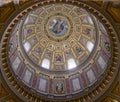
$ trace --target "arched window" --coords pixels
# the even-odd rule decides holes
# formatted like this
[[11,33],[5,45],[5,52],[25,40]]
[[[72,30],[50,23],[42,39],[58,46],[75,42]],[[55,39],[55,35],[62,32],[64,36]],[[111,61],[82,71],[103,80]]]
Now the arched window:
[[27,42],[24,44],[24,48],[26,51],[27,53],[30,49],[30,47],[31,47],[29,42]]
[[90,24],[93,24],[93,22],[91,18],[92,17],[88,17],[88,20]]
[[42,64],[41,66],[47,69],[49,69],[50,65],[50,61],[47,59],[43,59]]
[[68,60],[68,69],[72,69],[77,66],[75,60],[72,58]]
[[94,45],[92,42],[88,41],[86,45],[87,48],[90,53],[93,49]]

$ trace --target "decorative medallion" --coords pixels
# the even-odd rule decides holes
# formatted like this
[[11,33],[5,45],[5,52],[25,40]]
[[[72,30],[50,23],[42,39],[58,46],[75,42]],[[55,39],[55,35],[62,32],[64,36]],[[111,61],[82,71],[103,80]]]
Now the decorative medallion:
[[51,33],[52,33],[56,36],[61,36],[65,34],[68,28],[67,23],[66,25],[66,21],[62,20],[61,17],[58,17],[54,19],[50,22],[49,30],[50,28]]

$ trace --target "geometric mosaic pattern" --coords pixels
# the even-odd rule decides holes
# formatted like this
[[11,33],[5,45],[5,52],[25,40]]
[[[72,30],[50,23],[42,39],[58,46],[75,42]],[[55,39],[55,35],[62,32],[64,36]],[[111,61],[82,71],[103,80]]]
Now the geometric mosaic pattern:
[[46,69],[53,70],[61,71],[68,70],[72,69],[82,64],[81,60],[80,62],[79,60],[84,56],[86,56],[82,59],[85,60],[90,56],[95,44],[96,36],[96,28],[94,22],[94,20],[88,12],[83,9],[76,6],[64,4],[52,4],[54,5],[49,5],[39,8],[36,9],[27,14],[23,19],[22,25],[20,25],[21,27],[21,31],[18,38],[19,40],[20,38],[19,43],[23,45],[22,48],[23,46],[24,51],[20,52],[22,53],[25,52],[29,57],[30,60],[37,65],[42,67]]

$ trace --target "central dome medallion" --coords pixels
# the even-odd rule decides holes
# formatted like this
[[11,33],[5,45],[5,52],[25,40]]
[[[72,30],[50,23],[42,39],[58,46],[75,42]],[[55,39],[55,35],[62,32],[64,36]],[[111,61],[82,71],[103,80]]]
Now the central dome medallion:
[[54,34],[56,36],[61,36],[65,34],[67,30],[68,26],[66,21],[60,17],[58,17],[54,19],[50,22],[49,28],[52,34]]
[[71,34],[69,33],[72,33],[73,29],[73,26],[72,21],[68,16],[63,13],[55,11],[57,12],[53,14],[49,14],[45,16],[47,16],[46,19],[42,19],[45,21],[44,26],[44,32],[48,38],[49,39],[54,40],[56,42],[60,42],[68,39]]

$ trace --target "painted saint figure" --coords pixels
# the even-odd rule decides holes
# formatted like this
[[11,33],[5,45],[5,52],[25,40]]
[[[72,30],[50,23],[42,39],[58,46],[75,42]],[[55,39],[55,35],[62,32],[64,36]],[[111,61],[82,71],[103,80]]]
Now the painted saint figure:
[[54,26],[53,27],[52,31],[57,34],[63,31],[64,27],[64,22],[61,20],[57,20]]
[[56,88],[56,92],[59,93],[59,94],[64,92],[63,89],[64,91],[63,86],[63,84],[61,83],[57,83]]
[[67,25],[65,21],[59,18],[60,19],[55,19],[51,22],[50,27],[51,32],[55,35],[57,36],[61,36],[61,35],[65,34],[65,33],[67,29]]

